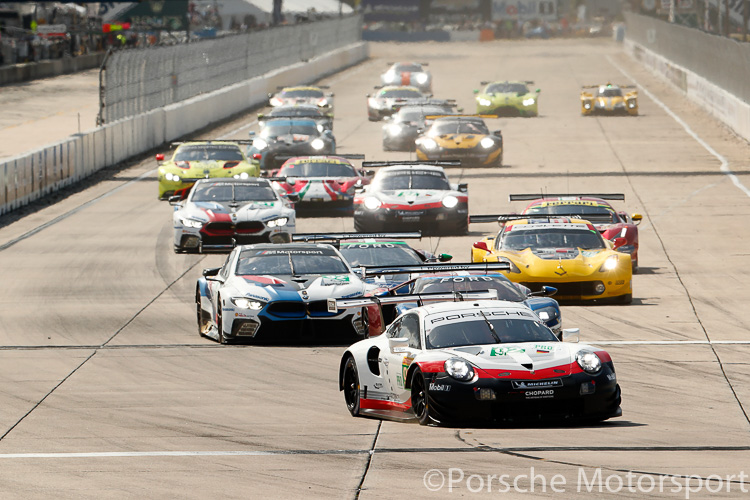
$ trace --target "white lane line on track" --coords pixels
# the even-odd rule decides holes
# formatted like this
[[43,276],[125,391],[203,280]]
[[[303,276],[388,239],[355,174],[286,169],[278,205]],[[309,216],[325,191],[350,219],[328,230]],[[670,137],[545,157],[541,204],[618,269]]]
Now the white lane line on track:
[[613,61],[611,57],[607,55],[607,60],[619,71],[627,78],[637,85],[646,95],[666,112],[671,117],[684,128],[686,132],[711,154],[719,160],[721,164],[720,170],[731,179],[735,186],[741,190],[750,198],[750,191],[730,169],[728,160],[706,142],[695,132],[690,127],[687,123],[683,120],[644,86]]
[[714,340],[681,340],[647,341],[641,341],[637,340],[629,341],[598,341],[592,340],[592,343],[596,345],[685,345],[683,344],[692,345],[750,345],[750,341]]
[[139,457],[179,457],[202,456],[262,456],[285,455],[357,455],[371,454],[370,450],[290,450],[268,451],[175,451],[129,452],[96,452],[74,453],[22,453],[0,454],[0,459],[18,459],[59,458],[116,458]]
[[228,132],[219,138],[221,140],[226,140],[230,138],[232,136],[246,129],[250,128],[256,124],[258,123],[258,122],[257,118],[249,123],[235,129],[229,132]]

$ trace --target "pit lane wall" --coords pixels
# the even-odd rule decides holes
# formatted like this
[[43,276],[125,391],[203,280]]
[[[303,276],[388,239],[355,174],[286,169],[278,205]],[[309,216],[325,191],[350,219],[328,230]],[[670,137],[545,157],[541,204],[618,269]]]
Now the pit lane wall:
[[227,87],[158,109],[119,120],[80,134],[76,134],[65,140],[0,162],[0,214],[4,214],[81,180],[105,167],[114,165],[267,101],[267,94],[276,91],[277,87],[309,83],[358,63],[370,57],[367,42],[357,42],[306,61],[293,64]]
[[634,58],[681,90],[687,97],[696,102],[746,140],[750,140],[750,79],[750,44],[706,33],[696,29],[668,23],[655,18],[625,12],[626,28],[624,43],[625,50]]

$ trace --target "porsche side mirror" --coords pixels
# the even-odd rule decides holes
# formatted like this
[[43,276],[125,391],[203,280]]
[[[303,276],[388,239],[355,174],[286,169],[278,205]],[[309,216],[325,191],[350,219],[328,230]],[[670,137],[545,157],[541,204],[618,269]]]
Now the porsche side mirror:
[[291,203],[295,203],[299,202],[300,198],[298,194],[296,193],[291,193],[286,195],[287,200],[291,202]]
[[637,225],[638,224],[642,221],[642,215],[637,213],[633,213],[631,217],[632,221]]
[[181,203],[182,197],[178,195],[172,195],[174,196],[170,196],[168,199],[169,204],[174,206],[179,205],[180,201]]
[[365,170],[364,172],[366,176],[373,176],[375,175],[375,171],[373,170]]
[[202,275],[205,277],[212,277],[217,276],[220,270],[221,270],[220,266],[215,268],[208,268],[203,270]]
[[490,252],[490,250],[487,245],[487,243],[483,241],[478,241],[480,242],[476,242],[473,244],[473,248],[474,248],[486,251],[486,252]]
[[613,244],[613,248],[616,249],[623,246],[627,243],[627,239],[623,237],[618,237],[613,240],[612,239]]
[[498,137],[502,137],[502,131],[500,130],[495,130],[497,131],[493,131],[493,135],[497,136]]
[[468,191],[468,184],[466,183],[462,183],[458,185],[458,191],[463,193],[467,193]]
[[575,343],[579,342],[579,338],[580,330],[579,328],[573,328],[569,329],[562,329],[562,341]]
[[334,93],[332,92],[327,93],[325,94],[327,98],[328,97],[334,97]]
[[394,338],[392,337],[388,339],[389,348],[392,352],[396,353],[401,352],[405,352],[408,348],[409,339],[406,337],[402,337]]
[[155,157],[156,160],[159,161],[164,161],[164,154],[156,154]]

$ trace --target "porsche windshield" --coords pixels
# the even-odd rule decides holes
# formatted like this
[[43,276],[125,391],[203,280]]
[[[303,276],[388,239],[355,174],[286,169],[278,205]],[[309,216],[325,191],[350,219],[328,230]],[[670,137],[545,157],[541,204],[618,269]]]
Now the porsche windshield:
[[381,91],[378,95],[378,97],[383,98],[420,98],[424,96],[420,92],[416,90],[406,89],[394,89],[392,90],[387,90]]
[[450,185],[447,179],[440,174],[429,172],[421,173],[417,171],[403,171],[401,172],[394,172],[384,176],[380,176],[374,183],[374,190],[424,189],[435,190],[450,190]]
[[322,91],[313,89],[301,89],[297,90],[287,90],[282,92],[282,98],[320,98],[324,97],[324,93]]
[[275,201],[277,198],[275,193],[271,186],[266,183],[242,183],[216,182],[198,184],[194,190],[191,199],[192,202],[205,202],[209,201],[220,202],[226,202],[235,201],[239,202],[260,201]]
[[557,204],[555,205],[539,206],[539,205],[528,208],[524,213],[527,214],[551,214],[574,215],[578,214],[584,216],[581,218],[586,219],[586,215],[591,216],[591,222],[619,222],[618,218],[615,212],[605,207],[588,205],[574,204]]
[[[486,319],[480,315],[477,319],[465,319],[458,321],[438,321],[442,318],[428,316],[425,320],[427,327],[433,326],[432,321],[437,321],[436,325],[426,333],[426,349],[437,349],[463,346],[511,343],[538,342],[555,342],[559,341],[548,327],[544,325],[537,319],[529,317],[512,317],[515,313],[508,314],[503,311],[482,311],[485,315]],[[506,317],[498,317],[494,314],[502,314]],[[492,325],[492,329],[488,326],[488,322]],[[461,317],[466,314],[456,314]],[[500,347],[497,352],[503,352]]]
[[517,302],[523,301],[526,298],[514,284],[508,280],[501,277],[469,275],[463,276],[425,277],[416,280],[413,293],[423,293],[446,292],[456,291],[461,292],[490,290],[493,289],[498,291],[498,300],[505,300]]
[[244,159],[241,151],[238,146],[232,145],[215,145],[207,144],[205,145],[184,145],[178,148],[172,160],[175,161],[243,161]]
[[350,274],[350,270],[337,254],[330,249],[312,249],[244,250],[239,257],[236,271],[236,275],[317,275],[340,274]]
[[384,243],[354,243],[342,245],[340,249],[342,254],[352,267],[365,266],[392,266],[421,265],[422,261],[414,252],[411,248],[404,244],[382,242]]
[[604,249],[606,246],[601,236],[596,230],[584,229],[540,229],[538,230],[519,230],[505,231],[502,240],[502,248],[509,250],[518,250],[542,248],[580,248],[585,250]]
[[302,162],[293,164],[286,164],[279,171],[278,176],[311,177],[356,177],[356,172],[352,166],[342,163],[320,162]]
[[457,120],[455,121],[450,121],[434,122],[428,134],[431,136],[437,136],[457,134],[466,134],[489,135],[489,131],[484,123],[480,121]]
[[305,121],[275,120],[268,123],[261,131],[260,136],[265,138],[269,138],[290,135],[296,135],[319,136],[317,125],[314,121]]
[[510,83],[506,82],[504,83],[500,83],[492,84],[487,87],[486,93],[490,94],[497,93],[509,93],[526,94],[529,92],[527,87],[525,84],[517,83]]

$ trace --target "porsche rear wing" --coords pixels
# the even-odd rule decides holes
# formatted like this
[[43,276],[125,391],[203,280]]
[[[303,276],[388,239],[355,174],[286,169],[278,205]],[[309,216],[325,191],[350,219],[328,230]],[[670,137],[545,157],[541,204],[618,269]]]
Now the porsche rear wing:
[[331,233],[297,233],[292,235],[292,241],[302,241],[306,242],[325,241],[335,241],[355,239],[357,240],[366,239],[391,239],[395,240],[412,239],[421,239],[422,237],[420,230],[415,232],[369,233],[355,233],[351,232]]
[[393,161],[367,161],[362,163],[362,168],[373,167],[396,166],[402,165],[429,166],[461,166],[461,159],[456,159],[454,160],[447,160],[423,161],[419,160],[409,161],[405,160]]
[[408,294],[392,296],[374,296],[349,299],[341,299],[331,298],[327,299],[327,310],[331,313],[336,313],[342,309],[348,309],[357,308],[375,305],[379,306],[406,303],[444,302],[451,301],[453,302],[470,300],[498,300],[497,290],[492,289],[485,291],[458,292],[444,293],[446,292],[414,294]]
[[510,263],[506,262],[489,262],[485,263],[462,263],[440,264],[415,265],[399,266],[362,266],[358,268],[363,278],[384,275],[424,273],[435,273],[453,271],[481,271],[485,272],[494,271],[506,271],[510,270]]
[[515,220],[554,219],[565,218],[572,218],[591,221],[590,215],[596,216],[597,214],[522,214],[485,214],[481,215],[469,215],[469,223],[484,223],[497,222],[502,223]]
[[539,199],[581,197],[591,197],[606,200],[615,200],[624,201],[625,195],[621,193],[611,193],[607,194],[597,193],[568,193],[564,194],[552,193],[538,193],[536,194],[531,193],[527,194],[509,194],[509,201],[531,201]]

